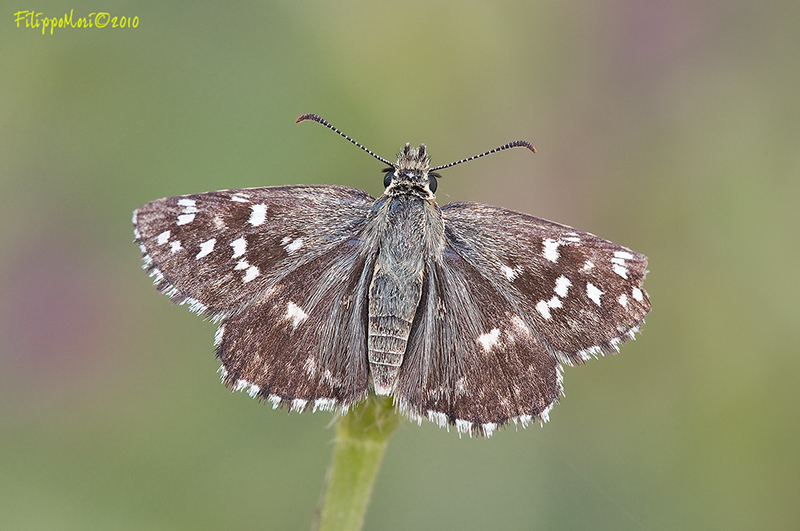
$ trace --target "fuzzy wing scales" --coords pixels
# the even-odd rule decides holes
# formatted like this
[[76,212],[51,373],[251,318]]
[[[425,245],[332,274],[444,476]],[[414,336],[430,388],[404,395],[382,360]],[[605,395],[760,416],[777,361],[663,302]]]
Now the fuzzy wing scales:
[[134,212],[135,237],[141,248],[145,265],[158,288],[178,303],[189,305],[192,310],[219,320],[236,312],[293,270],[324,254],[351,237],[365,223],[373,198],[360,190],[336,186],[288,186],[221,191],[160,199],[146,204]]
[[473,266],[451,249],[436,257],[429,257],[420,307],[414,321],[395,395],[400,409],[416,419],[426,418],[442,426],[453,425],[459,433],[488,436],[497,428],[511,422],[526,425],[536,419],[544,422],[562,390],[559,363],[532,332],[516,309]]
[[159,289],[176,301],[221,322],[216,335],[217,357],[222,363],[223,380],[229,387],[295,410],[346,408],[366,397],[368,378],[366,347],[367,295],[376,253],[373,243],[362,238],[374,198],[359,190],[335,186],[293,186],[221,191],[162,199],[148,203],[134,213],[135,234],[145,262]]
[[588,233],[510,210],[474,203],[454,203],[443,208],[446,238],[453,251],[470,263],[515,309],[537,337],[559,361],[569,364],[585,361],[593,356],[616,350],[621,343],[633,337],[650,309],[648,297],[642,286],[646,272],[647,258],[643,255]]

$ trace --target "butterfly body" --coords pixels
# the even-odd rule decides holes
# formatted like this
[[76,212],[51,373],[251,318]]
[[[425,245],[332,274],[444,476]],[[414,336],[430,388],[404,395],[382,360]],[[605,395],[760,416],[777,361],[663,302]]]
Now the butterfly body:
[[407,144],[391,174],[386,192],[376,201],[371,222],[375,224],[378,235],[376,249],[378,254],[369,290],[369,315],[368,356],[373,385],[376,394],[387,395],[393,392],[402,363],[413,321],[421,298],[425,269],[425,258],[440,252],[443,246],[443,222],[440,210],[429,187],[428,174],[428,159],[423,145],[419,150],[411,150]]
[[423,145],[413,150],[407,145],[387,174],[385,193],[376,200],[360,190],[338,186],[286,186],[212,192],[152,201],[134,212],[135,235],[155,285],[174,300],[220,323],[215,342],[227,386],[296,411],[347,409],[364,399],[369,391],[394,397],[396,406],[414,420],[427,419],[463,433],[490,436],[496,427],[511,422],[526,425],[536,418],[544,422],[562,390],[561,366],[617,350],[622,342],[633,337],[651,306],[641,286],[647,268],[644,256],[590,234],[513,211],[476,203],[453,203],[440,208],[435,201],[436,176]]

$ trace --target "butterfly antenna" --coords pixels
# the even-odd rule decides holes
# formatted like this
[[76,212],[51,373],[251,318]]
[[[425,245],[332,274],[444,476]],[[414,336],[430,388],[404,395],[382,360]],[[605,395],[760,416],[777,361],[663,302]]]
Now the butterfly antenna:
[[511,142],[488,151],[483,153],[459,160],[443,165],[431,168],[431,171],[441,170],[447,168],[492,154],[504,150],[517,147],[524,147],[536,154],[536,148],[529,142],[520,140],[518,141]]
[[307,113],[309,114],[304,114],[297,118],[296,123],[298,123],[309,120],[314,121],[328,128],[346,139],[353,144],[382,162],[391,167],[395,166],[394,164],[383,158],[350,137],[338,129],[323,118],[315,114]]

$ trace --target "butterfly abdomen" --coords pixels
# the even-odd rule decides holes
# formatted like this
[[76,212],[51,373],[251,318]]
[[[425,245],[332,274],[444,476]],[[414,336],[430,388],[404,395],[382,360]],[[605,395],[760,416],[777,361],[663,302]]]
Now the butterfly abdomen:
[[403,194],[389,198],[378,207],[381,211],[377,217],[384,221],[379,231],[379,251],[369,292],[368,362],[376,395],[387,395],[393,392],[406,349],[412,323],[420,301],[424,272],[424,255],[430,207],[429,202],[416,196]]

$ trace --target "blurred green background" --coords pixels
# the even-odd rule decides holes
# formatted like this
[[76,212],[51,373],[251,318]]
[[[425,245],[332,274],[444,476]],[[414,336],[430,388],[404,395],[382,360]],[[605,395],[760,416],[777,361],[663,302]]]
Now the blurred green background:
[[[641,336],[617,355],[565,370],[566,394],[543,429],[503,430],[489,440],[469,440],[431,425],[404,423],[390,443],[366,519],[366,529],[790,529],[800,528],[799,271],[800,257],[800,6],[798,2],[604,0],[596,2],[215,2],[0,2],[0,529],[125,530],[309,529],[332,449],[329,413],[288,415],[221,387],[211,344],[215,328],[156,293],[142,269],[130,222],[132,209],[159,197],[227,188],[304,183],[345,184],[381,194],[382,165],[317,124],[293,124],[300,113],[316,112],[390,160],[405,142],[426,142],[436,164],[444,163],[520,138],[536,144],[537,156],[518,149],[448,170],[439,184],[438,201],[474,200],[520,210],[592,232],[650,256],[647,285],[654,307]],[[56,18],[72,8],[75,18],[99,11],[139,18],[137,29],[56,29],[53,35],[15,25],[14,13],[29,8]]]

